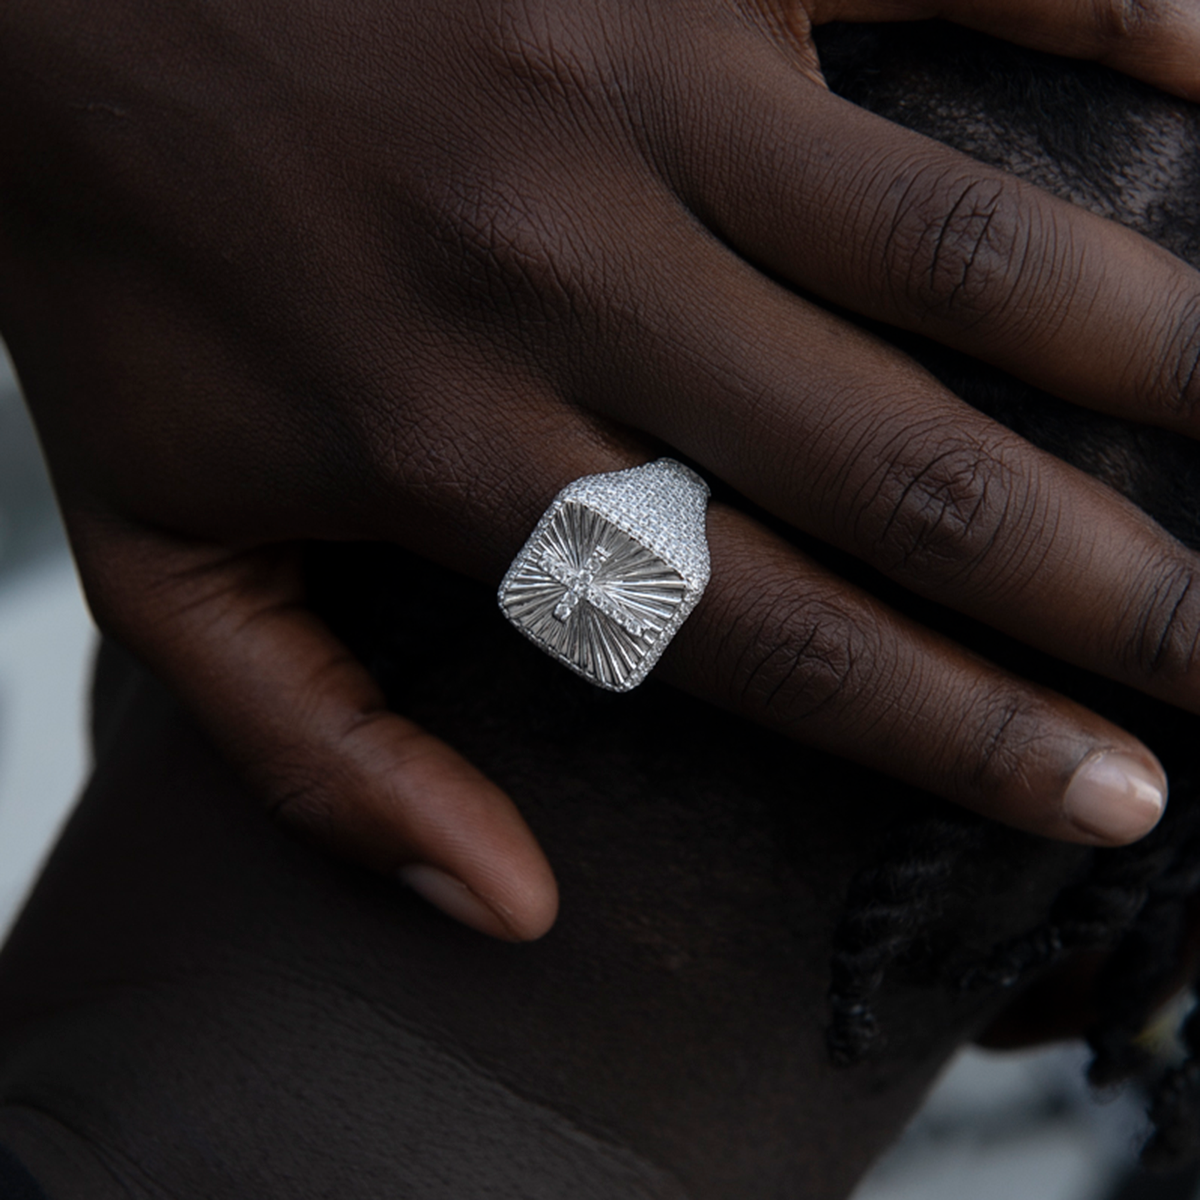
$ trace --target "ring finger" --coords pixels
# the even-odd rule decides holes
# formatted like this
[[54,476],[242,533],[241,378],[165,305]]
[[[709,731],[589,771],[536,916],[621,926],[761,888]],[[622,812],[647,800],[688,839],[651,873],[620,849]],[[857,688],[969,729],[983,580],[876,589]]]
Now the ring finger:
[[[713,504],[708,521],[713,574],[707,593],[660,664],[660,677],[798,739],[882,771],[1010,824],[1046,836],[1090,843],[1124,843],[1144,834],[1158,818],[1165,798],[1165,779],[1153,755],[1130,735],[1073,702],[1012,676],[898,614],[809,559],[749,517],[725,505]],[[439,536],[441,557],[495,582],[559,490],[577,476],[621,469],[645,460],[649,448],[623,431],[577,415],[532,383],[524,391],[525,419],[498,429],[472,464],[473,490],[481,502],[467,524],[496,557],[477,555],[446,526]],[[430,527],[420,501],[396,508],[370,532],[414,547],[413,531]],[[606,373],[598,382],[622,391],[626,382]],[[630,347],[641,367],[653,357]],[[579,620],[584,600],[562,619]],[[686,433],[671,442],[690,451]],[[501,493],[509,499],[502,505],[486,502]],[[698,392],[694,408],[712,399]],[[679,395],[681,379],[668,390]]]

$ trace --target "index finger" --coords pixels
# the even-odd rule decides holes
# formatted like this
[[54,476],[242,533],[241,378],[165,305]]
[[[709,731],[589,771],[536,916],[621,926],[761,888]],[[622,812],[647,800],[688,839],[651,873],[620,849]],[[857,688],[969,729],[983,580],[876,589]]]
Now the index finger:
[[689,125],[706,144],[689,146],[695,176],[685,182],[685,197],[719,235],[747,258],[828,301],[929,337],[1009,371],[1034,385],[1089,407],[1198,435],[1200,424],[1200,274],[1165,250],[1133,232],[940,144],[873,115],[808,82],[778,57],[762,54],[753,65],[707,81],[703,102],[710,119]]

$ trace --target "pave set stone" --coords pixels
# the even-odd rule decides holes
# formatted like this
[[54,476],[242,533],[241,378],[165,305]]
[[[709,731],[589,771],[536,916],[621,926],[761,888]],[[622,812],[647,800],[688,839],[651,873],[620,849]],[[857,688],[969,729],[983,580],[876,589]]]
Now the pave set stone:
[[644,678],[699,599],[709,577],[709,561],[705,528],[708,487],[693,471],[670,459],[661,459],[638,468],[582,478],[559,493],[507,573],[498,597],[503,612],[523,633],[553,657],[597,685],[611,690],[628,691]]

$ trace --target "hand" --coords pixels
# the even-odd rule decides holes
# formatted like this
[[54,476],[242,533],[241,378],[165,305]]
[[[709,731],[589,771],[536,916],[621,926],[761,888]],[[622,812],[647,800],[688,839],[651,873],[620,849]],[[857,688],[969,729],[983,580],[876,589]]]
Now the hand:
[[[501,937],[537,937],[555,917],[554,877],[511,801],[448,747],[386,708],[366,672],[306,608],[296,547],[305,539],[385,539],[495,583],[555,493],[574,477],[643,462],[666,446],[802,531],[861,557],[904,585],[1074,662],[1200,712],[1198,561],[1123,499],[971,410],[903,355],[776,282],[966,350],[1073,401],[1195,434],[1200,427],[1200,277],[1139,237],[844,103],[821,86],[810,22],[942,14],[1042,48],[1099,58],[1182,94],[1200,96],[1200,18],[1193,6],[1067,0],[775,4],[736,0],[338,0],[185,0],[167,7],[130,1],[10,0],[1,13],[0,320],[41,431],[88,596],[98,621],[169,680],[281,816],[347,856],[404,877],[446,911]],[[1132,841],[1156,821],[1166,784],[1149,750],[1087,710],[998,670],[841,580],[732,506],[710,510],[713,581],[657,675],[793,736],[868,764],[1026,830],[1083,843]]]

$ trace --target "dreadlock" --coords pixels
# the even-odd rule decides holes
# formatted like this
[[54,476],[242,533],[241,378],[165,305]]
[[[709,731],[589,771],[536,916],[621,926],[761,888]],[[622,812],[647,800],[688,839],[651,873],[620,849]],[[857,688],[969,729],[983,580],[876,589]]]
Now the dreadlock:
[[836,936],[830,993],[831,1021],[826,1038],[834,1061],[846,1066],[861,1060],[879,1039],[880,1033],[872,1002],[882,987],[889,968],[913,949],[927,925],[941,915],[957,867],[986,839],[987,827],[981,822],[973,824],[950,819],[930,818],[895,831],[888,856],[852,881]]
[[[950,964],[950,985],[971,990],[1012,989],[1076,951],[1102,949],[1111,951],[1095,983],[1097,1020],[1087,1037],[1094,1055],[1088,1077],[1100,1088],[1140,1075],[1150,1066],[1149,1054],[1137,1041],[1174,979],[1183,951],[1190,905],[1200,893],[1200,805],[1184,802],[1142,843],[1120,850],[1093,850],[1083,876],[1058,894],[1045,920],[1021,936],[993,948],[965,966]],[[908,965],[968,873],[988,860],[1012,861],[1011,835],[968,817],[932,818],[898,830],[883,858],[852,881],[834,943],[827,1042],[833,1059],[844,1066],[859,1062],[882,1041],[874,1006],[890,971],[902,962]],[[1155,1130],[1142,1155],[1147,1166],[1175,1167],[1200,1155],[1200,1017],[1191,1016],[1180,1033],[1188,1059],[1165,1074],[1153,1088],[1150,1115]]]
[[[1055,898],[1043,922],[963,964],[937,946],[931,934],[948,903],[968,887],[972,868],[1013,855],[1013,834],[967,816],[931,817],[896,831],[880,859],[851,882],[834,942],[827,1042],[835,1062],[859,1062],[883,1041],[875,1005],[889,975],[921,958],[966,990],[1014,988],[1079,950],[1105,950],[1109,957],[1094,983],[1096,1022],[1087,1035],[1093,1055],[1088,1078],[1103,1088],[1145,1072],[1149,1057],[1137,1039],[1172,985],[1184,955],[1189,911],[1200,894],[1200,812],[1190,771],[1191,719],[1060,665],[1049,672],[1036,656],[963,623],[962,636],[1020,670],[1086,702],[1144,737],[1159,753],[1172,778],[1172,805],[1156,831],[1132,847],[1087,852],[1080,875]],[[1091,65],[1062,62],[935,24],[916,33],[895,28],[831,27],[821,37],[822,58],[829,84],[847,98],[1130,225],[1200,267],[1200,218],[1185,202],[1200,193],[1200,116],[1196,109]],[[881,329],[964,398],[1043,448],[1099,477],[1136,502],[1187,545],[1200,548],[1200,467],[1194,446],[1174,435],[1072,408],[988,368],[914,338]],[[1179,1032],[1186,1058],[1153,1084],[1149,1114],[1154,1130],[1141,1155],[1149,1167],[1176,1167],[1200,1157],[1200,1007]],[[1175,174],[1172,192],[1136,186],[1138,179],[1162,179],[1164,169]]]

